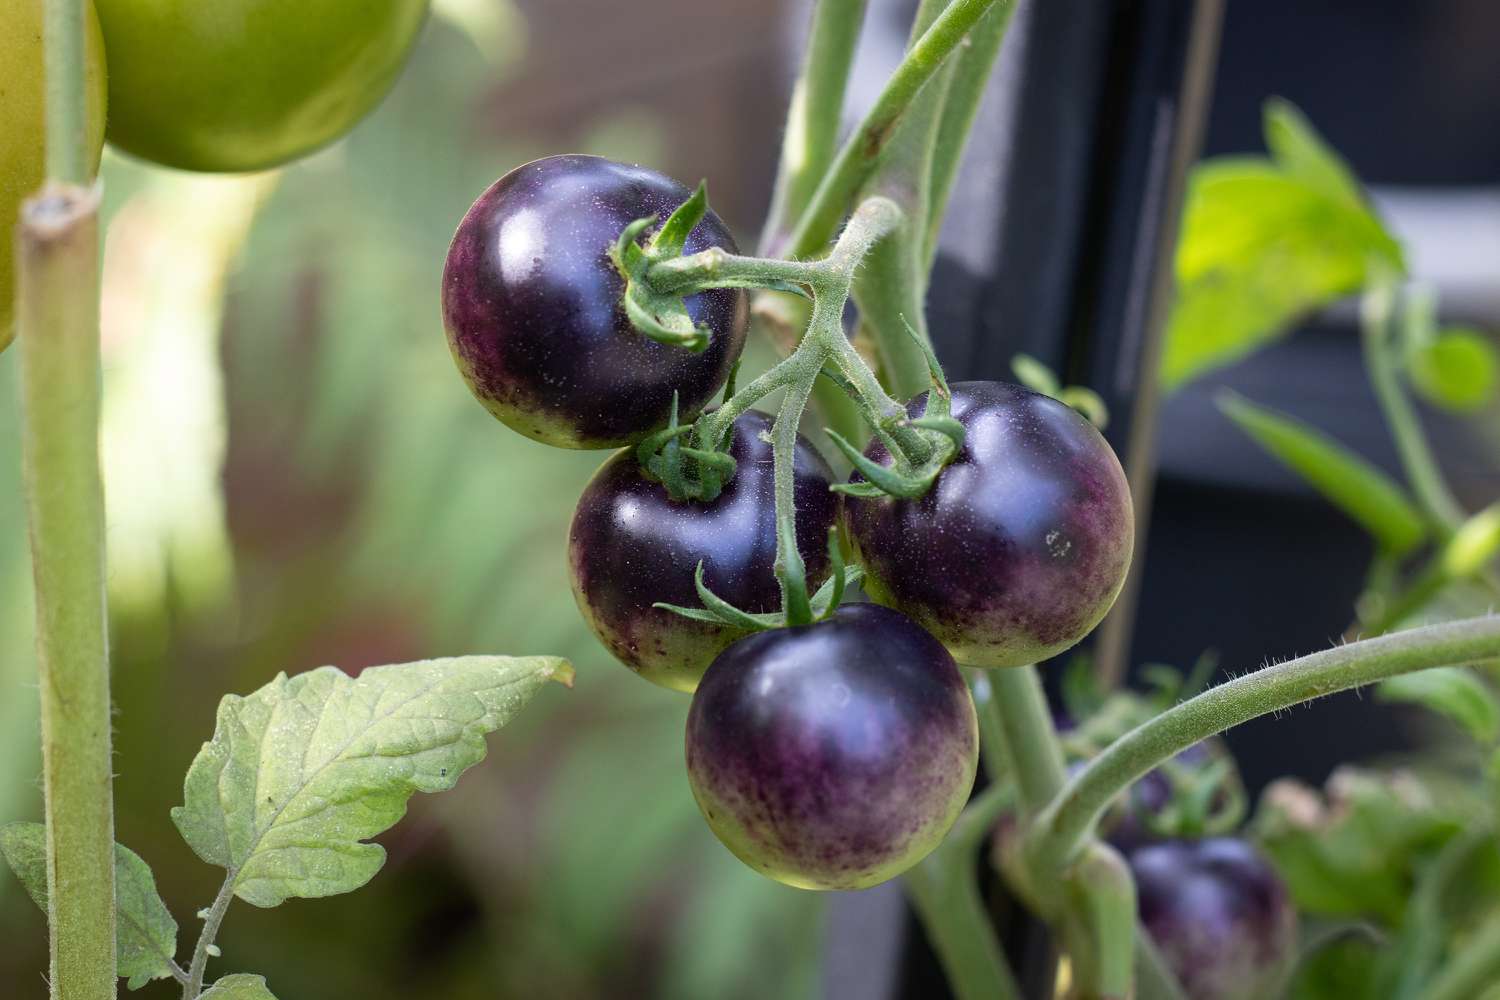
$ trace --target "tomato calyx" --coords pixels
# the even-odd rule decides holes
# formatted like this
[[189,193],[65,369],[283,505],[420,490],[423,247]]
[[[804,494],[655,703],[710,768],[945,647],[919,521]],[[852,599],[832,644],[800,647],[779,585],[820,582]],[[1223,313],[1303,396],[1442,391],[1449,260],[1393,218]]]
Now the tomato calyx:
[[[926,357],[930,374],[931,388],[921,416],[910,417],[904,411],[871,423],[874,431],[893,457],[891,465],[884,465],[870,458],[834,430],[828,428],[827,433],[837,448],[863,477],[863,481],[837,484],[832,489],[848,495],[865,498],[888,496],[903,499],[917,499],[926,494],[944,468],[959,455],[965,438],[965,427],[951,415],[952,397],[945,374],[930,346],[908,324],[907,329]],[[893,432],[907,427],[932,432],[921,436],[932,446],[926,456],[912,455],[895,441]]]
[[[694,621],[729,626],[750,633],[825,621],[838,609],[847,588],[859,582],[864,575],[861,566],[845,564],[837,528],[830,528],[828,542],[830,576],[814,594],[807,596],[805,577],[800,572],[800,565],[789,572],[778,559],[776,572],[784,588],[800,590],[801,601],[789,600],[784,611],[756,614],[744,611],[715,594],[705,583],[703,562],[698,562],[694,580],[701,607],[695,608],[661,602],[652,605]],[[805,615],[793,610],[802,604],[808,609]]]
[[707,348],[712,333],[706,325],[694,323],[681,296],[658,293],[646,278],[653,263],[682,255],[688,237],[708,210],[706,184],[701,181],[691,197],[676,208],[650,239],[643,244],[639,239],[658,221],[655,215],[636,219],[624,228],[608,253],[626,282],[621,304],[633,327],[641,334],[662,343],[680,347],[697,354]]

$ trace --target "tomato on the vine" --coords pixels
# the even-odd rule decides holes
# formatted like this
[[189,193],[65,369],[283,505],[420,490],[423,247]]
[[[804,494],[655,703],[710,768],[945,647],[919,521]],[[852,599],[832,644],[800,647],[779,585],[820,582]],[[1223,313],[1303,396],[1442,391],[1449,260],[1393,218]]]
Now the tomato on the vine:
[[[675,392],[683,420],[699,412],[725,382],[743,347],[749,319],[744,289],[711,289],[685,298],[689,316],[712,332],[707,347],[698,353],[654,340],[634,329],[621,303],[625,282],[608,251],[633,221],[654,215],[663,221],[691,196],[685,187],[657,172],[592,156],[561,154],[516,167],[485,191],[466,214],[451,244],[443,277],[443,316],[449,344],[458,367],[477,398],[503,423],[534,439],[560,447],[605,448],[631,443],[668,424]],[[715,247],[738,252],[732,236],[717,215],[708,211],[687,239],[686,254]]]
[[[40,188],[45,175],[44,79],[42,29],[44,0],[0,0],[0,350],[7,346],[13,336],[14,246],[12,235],[21,203]],[[89,149],[96,165],[102,148],[105,111],[105,62],[98,21],[90,5],[86,9],[86,46],[85,87]]]
[[1297,915],[1283,882],[1249,842],[1228,837],[1189,841],[1169,841],[1136,849],[1128,857],[1136,881],[1140,919],[1187,993],[1196,1000],[1255,1000],[1272,995],[1296,949]]
[[[641,676],[669,688],[691,692],[714,657],[743,633],[729,626],[696,621],[653,606],[656,601],[696,608],[695,567],[702,562],[705,585],[720,597],[750,614],[777,611],[781,592],[773,570],[777,552],[771,446],[765,439],[771,428],[770,418],[753,410],[735,420],[729,452],[739,470],[713,502],[672,500],[665,486],[646,477],[630,451],[616,453],[596,473],[579,500],[569,533],[569,568],[574,593],[585,620],[616,657]],[[807,441],[799,437],[794,467],[794,498],[797,508],[797,538],[809,585],[814,587],[830,574],[826,537],[838,518],[838,496],[830,490],[832,471]]]
[[969,797],[977,767],[977,717],[963,678],[944,646],[905,616],[876,604],[846,604],[821,623],[757,633],[730,645],[709,667],[693,698],[687,726],[686,761],[694,796],[714,834],[747,865],[781,882],[809,889],[855,889],[871,886],[900,874],[934,849],[952,825]]
[[[865,589],[876,600],[905,612],[943,641],[961,663],[981,667],[1007,667],[1037,662],[1073,646],[1099,623],[1122,587],[1133,547],[1134,529],[1130,490],[1117,458],[1097,430],[1075,410],[1049,397],[1015,385],[993,382],[966,382],[952,385],[952,414],[967,430],[963,448],[923,497],[915,500],[851,497],[846,507],[851,535],[866,573]],[[880,463],[890,459],[886,447],[877,439],[865,454]],[[910,403],[913,416],[923,412],[925,394]]]
[[191,170],[232,172],[265,169],[301,157],[344,135],[377,104],[395,81],[425,20],[429,0],[212,0],[96,0],[110,64],[108,140],[119,149],[163,165]]

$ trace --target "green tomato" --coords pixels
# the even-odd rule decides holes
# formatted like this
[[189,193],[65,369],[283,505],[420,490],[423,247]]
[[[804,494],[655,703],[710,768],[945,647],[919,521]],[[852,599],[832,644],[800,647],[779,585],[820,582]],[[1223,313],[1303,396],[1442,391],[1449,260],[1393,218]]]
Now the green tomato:
[[107,137],[119,149],[163,165],[201,171],[250,171],[272,167],[302,156],[342,136],[377,104],[394,82],[425,19],[429,0],[96,0],[110,62],[110,113]]
[[[22,201],[37,191],[45,175],[44,72],[42,35],[43,0],[0,0],[0,350],[4,349],[13,337],[14,243],[12,235]],[[105,93],[105,64],[98,22],[91,7],[86,18],[86,79],[88,138],[96,166],[103,142]]]

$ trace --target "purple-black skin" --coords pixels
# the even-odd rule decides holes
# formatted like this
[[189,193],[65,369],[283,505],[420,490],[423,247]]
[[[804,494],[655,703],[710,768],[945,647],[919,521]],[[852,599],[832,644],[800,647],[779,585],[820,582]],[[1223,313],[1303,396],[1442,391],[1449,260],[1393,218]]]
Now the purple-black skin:
[[[663,221],[692,194],[686,187],[657,172],[592,156],[563,154],[533,161],[508,172],[478,198],[460,224],[449,249],[443,279],[443,314],[450,350],[470,389],[495,417],[524,435],[554,446],[595,449],[627,445],[666,425],[675,389],[683,421],[697,413],[724,383],[744,344],[748,320],[747,297],[743,289],[714,289],[685,299],[690,317],[711,330],[709,345],[700,354],[652,340],[632,327],[620,304],[625,282],[608,253],[627,224],[653,214]],[[688,238],[684,253],[691,254],[716,246],[737,254],[734,239],[718,216],[709,210]]]
[[[647,679],[666,687],[691,693],[713,659],[743,631],[695,621],[653,606],[656,601],[699,608],[693,573],[701,559],[706,585],[717,595],[751,614],[779,610],[780,588],[774,573],[776,545],[772,446],[765,440],[773,421],[753,410],[735,420],[730,450],[738,471],[713,502],[673,501],[663,486],[643,475],[632,451],[623,451],[609,459],[594,476],[578,501],[569,536],[569,573],[577,603],[592,630],[620,661]],[[797,511],[797,538],[809,587],[819,586],[830,574],[827,538],[839,515],[839,495],[831,491],[832,471],[810,444],[799,435],[794,462],[794,499]]]
[[1139,848],[1128,856],[1136,882],[1141,921],[1192,1000],[1259,1000],[1272,995],[1294,953],[1297,935],[1297,913],[1279,876],[1248,842],[1235,838],[1216,838],[1193,841],[1170,841]]
[[[961,663],[979,667],[1008,667],[1038,662],[1072,647],[1099,623],[1122,587],[1133,548],[1133,515],[1128,483],[1113,451],[1089,421],[1065,404],[1017,385],[994,382],[965,382],[952,385],[952,415],[966,427],[965,445],[927,493],[918,500],[849,498],[846,518],[860,559],[866,569],[865,590],[874,600],[905,612],[943,641]],[[865,454],[887,464],[889,452],[877,438]],[[913,416],[925,409],[925,393],[908,406]]]
[[811,625],[756,633],[729,646],[710,666],[693,698],[686,733],[687,772],[696,799],[713,833],[745,864],[774,879],[799,888],[830,890],[862,889],[894,877],[922,859],[942,840],[968,799],[977,769],[977,720],[972,700],[954,661],[939,642],[904,615],[876,604],[842,605],[830,619]]

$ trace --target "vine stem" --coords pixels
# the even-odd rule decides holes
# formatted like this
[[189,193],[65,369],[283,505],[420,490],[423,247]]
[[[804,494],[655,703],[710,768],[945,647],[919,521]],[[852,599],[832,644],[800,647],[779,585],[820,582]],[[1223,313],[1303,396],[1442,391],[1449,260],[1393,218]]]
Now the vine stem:
[[849,206],[869,176],[900,120],[924,85],[933,78],[946,59],[962,42],[970,29],[998,0],[954,0],[915,42],[860,125],[841,148],[794,229],[786,255],[795,258],[810,257],[820,252],[834,233]]
[[1154,767],[1201,740],[1246,721],[1320,697],[1406,673],[1500,655],[1500,617],[1485,616],[1423,627],[1347,644],[1274,665],[1226,682],[1166,711],[1117,740],[1071,780],[1038,817],[1031,834],[1030,856],[1038,871],[1061,871],[1087,842],[1102,811],[1115,796]]
[[237,872],[230,871],[204,918],[204,925],[197,942],[182,993],[183,1000],[196,1000],[202,991],[210,949],[213,945],[228,909],[233,899]]
[[835,155],[848,81],[868,0],[817,0],[802,70],[792,93],[773,198],[760,243],[760,256],[776,256],[796,218],[803,212]]
[[51,986],[53,998],[93,1000],[115,996],[115,920],[111,746],[104,556],[104,510],[98,447],[100,361],[98,329],[98,189],[51,186],[24,206],[19,231],[17,318],[21,353],[24,473],[34,569],[47,851]]
[[114,844],[102,482],[98,447],[100,396],[98,188],[85,188],[91,171],[86,125],[85,0],[46,0],[43,25],[47,187],[23,207],[17,233],[17,326],[22,368],[23,464],[35,586],[46,837],[51,996],[56,1000],[106,1000],[116,995]]

